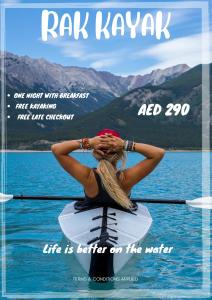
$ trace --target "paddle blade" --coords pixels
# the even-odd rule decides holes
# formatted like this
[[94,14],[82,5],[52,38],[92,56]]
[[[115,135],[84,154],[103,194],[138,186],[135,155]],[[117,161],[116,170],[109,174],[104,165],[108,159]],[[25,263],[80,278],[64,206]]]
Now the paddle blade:
[[197,208],[208,209],[212,209],[212,197],[200,197],[202,198],[198,198],[193,200],[186,200],[186,203],[191,206]]
[[13,199],[13,195],[8,195],[1,193],[0,194],[0,202],[6,202],[12,199]]

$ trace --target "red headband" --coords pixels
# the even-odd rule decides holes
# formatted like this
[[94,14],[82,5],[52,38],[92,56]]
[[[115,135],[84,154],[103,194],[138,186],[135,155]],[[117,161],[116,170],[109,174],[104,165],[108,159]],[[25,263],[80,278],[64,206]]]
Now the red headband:
[[97,133],[97,136],[99,136],[107,134],[111,134],[116,137],[119,137],[120,139],[120,135],[117,131],[109,129],[104,129],[100,131]]

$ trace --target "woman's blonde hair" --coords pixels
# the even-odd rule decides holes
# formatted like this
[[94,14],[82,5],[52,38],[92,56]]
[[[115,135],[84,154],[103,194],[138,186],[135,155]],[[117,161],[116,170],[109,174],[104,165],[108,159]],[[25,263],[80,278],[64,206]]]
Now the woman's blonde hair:
[[123,151],[117,152],[110,155],[107,155],[107,158],[103,158],[100,154],[95,151],[93,151],[93,155],[99,162],[98,166],[97,167],[98,174],[100,175],[103,186],[111,197],[111,198],[115,200],[118,204],[127,209],[132,209],[133,205],[126,193],[124,191],[119,184],[116,174],[116,170],[114,166],[119,160],[122,160],[122,164],[121,169],[122,170],[125,168],[126,158],[125,152]]

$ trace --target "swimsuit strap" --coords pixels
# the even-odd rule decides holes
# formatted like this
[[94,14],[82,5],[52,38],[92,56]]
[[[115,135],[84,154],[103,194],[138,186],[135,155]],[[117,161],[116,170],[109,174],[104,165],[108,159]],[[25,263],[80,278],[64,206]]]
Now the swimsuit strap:
[[[93,170],[97,183],[97,184],[99,188],[99,192],[101,188],[102,191],[102,189],[105,190],[104,186],[103,186],[101,178],[98,172],[97,173],[97,168],[93,168]],[[121,173],[120,169],[116,174],[116,175],[118,179]]]
[[100,175],[98,173],[96,170],[98,169],[94,168],[93,169],[93,170],[97,183],[99,191],[98,196],[103,189],[103,187]]

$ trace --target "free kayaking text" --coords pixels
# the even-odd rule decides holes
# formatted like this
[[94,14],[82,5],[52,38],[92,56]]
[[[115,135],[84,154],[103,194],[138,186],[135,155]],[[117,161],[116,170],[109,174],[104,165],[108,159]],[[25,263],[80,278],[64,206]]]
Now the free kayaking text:
[[[69,13],[60,14],[55,11],[50,11],[46,9],[42,11],[41,18],[41,37],[42,41],[47,42],[60,37],[68,36],[75,40],[83,39],[87,39],[90,33],[94,33],[96,40],[105,39],[109,39],[113,37],[128,35],[132,39],[138,37],[153,36],[159,41],[161,38],[170,39],[170,33],[168,29],[171,18],[171,12],[158,11],[154,14],[148,13],[143,14],[139,11],[135,12],[127,11],[126,13],[105,11],[104,12],[99,10],[95,13],[93,22],[93,12],[91,18],[89,11],[81,12],[83,11],[73,10]],[[89,23],[90,18],[92,20],[89,25]]]

